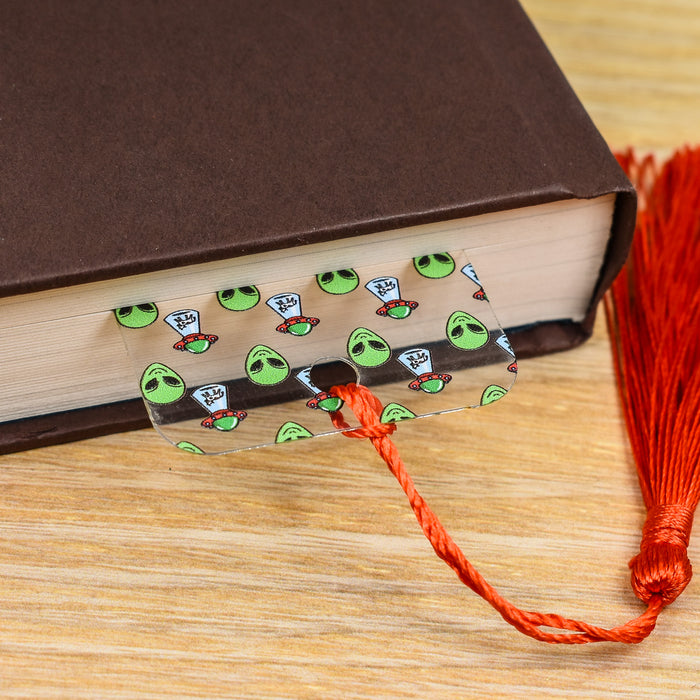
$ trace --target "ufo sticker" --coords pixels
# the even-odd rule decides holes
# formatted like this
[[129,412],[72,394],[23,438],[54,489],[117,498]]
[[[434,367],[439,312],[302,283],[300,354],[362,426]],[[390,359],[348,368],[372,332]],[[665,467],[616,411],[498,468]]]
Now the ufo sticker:
[[222,431],[230,431],[236,428],[247,416],[247,412],[242,410],[233,410],[229,408],[226,387],[221,384],[211,384],[200,388],[191,393],[192,398],[204,408],[209,414],[201,423],[202,427]]
[[406,301],[401,298],[398,279],[392,276],[377,277],[369,281],[365,286],[368,290],[378,298],[384,304],[375,311],[378,315],[394,319],[404,319],[410,316],[411,312],[419,306],[418,302],[414,301]]
[[334,394],[322,390],[314,384],[310,376],[312,367],[306,367],[296,374],[296,379],[304,385],[314,396],[312,399],[308,400],[306,404],[308,408],[315,409],[320,409],[327,412],[338,411],[343,405],[343,400]]
[[444,389],[445,385],[451,381],[452,377],[450,374],[440,373],[433,371],[432,359],[430,351],[424,348],[414,348],[401,353],[396,359],[417,378],[410,382],[408,386],[413,390],[420,390],[429,394],[435,394],[440,392]]
[[296,293],[280,293],[269,298],[266,303],[270,308],[283,318],[283,322],[278,325],[276,330],[281,333],[288,333],[294,336],[306,336],[319,322],[319,318],[304,316],[302,313],[300,296]]
[[515,354],[509,341],[509,340],[505,334],[502,334],[495,342],[505,351],[513,358],[513,361],[509,364],[507,368],[509,372],[513,373],[517,373],[518,369],[517,362],[515,358]]
[[461,272],[476,284],[479,289],[472,294],[473,298],[480,301],[489,301],[485,293],[482,285],[476,273],[472,264],[470,262],[461,268]]
[[198,311],[191,309],[184,309],[169,314],[163,320],[177,332],[181,335],[181,340],[177,341],[172,347],[177,350],[186,351],[195,354],[200,354],[206,352],[212,344],[218,340],[218,336],[214,335],[206,334],[200,332],[200,316]]

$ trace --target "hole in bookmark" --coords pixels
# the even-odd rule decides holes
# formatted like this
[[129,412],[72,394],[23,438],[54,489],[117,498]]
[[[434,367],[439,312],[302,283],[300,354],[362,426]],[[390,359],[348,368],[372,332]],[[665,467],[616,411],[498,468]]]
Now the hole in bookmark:
[[339,358],[320,358],[310,367],[309,378],[314,385],[323,391],[328,392],[330,388],[336,385],[360,382],[358,371],[349,361]]
[[114,313],[133,366],[139,394],[143,397],[154,426],[168,441],[188,451],[217,454],[334,433],[328,412],[337,410],[343,402],[328,393],[331,386],[360,380],[384,402],[383,422],[392,422],[492,403],[507,393],[517,374],[515,357],[475,271],[463,251],[431,253],[404,260],[330,270],[261,285],[245,277],[245,266],[232,266],[230,287],[185,297],[150,300],[116,309]]

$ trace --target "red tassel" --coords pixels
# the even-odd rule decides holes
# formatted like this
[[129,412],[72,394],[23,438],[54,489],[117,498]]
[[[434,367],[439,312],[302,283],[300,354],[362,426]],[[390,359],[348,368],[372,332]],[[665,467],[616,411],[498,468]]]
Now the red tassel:
[[[509,623],[528,636],[549,643],[580,644],[603,641],[639,643],[653,631],[659,612],[682,592],[692,576],[687,550],[694,511],[700,498],[700,367],[698,345],[700,294],[700,150],[679,152],[658,174],[652,157],[638,161],[631,152],[619,157],[620,162],[639,187],[640,211],[630,260],[604,300],[621,397],[644,500],[648,510],[639,553],[631,562],[633,591],[648,607],[639,617],[611,630],[555,615],[523,611],[502,597],[473,567],[418,492],[389,436],[397,427],[380,423],[381,403],[367,388],[353,384],[331,388],[357,415],[364,428],[344,432],[348,437],[369,438],[401,485],[423,531],[437,553],[469,588],[489,602]],[[336,428],[349,428],[339,411],[330,415]],[[560,632],[544,631],[542,627],[555,628]]]
[[633,590],[643,602],[660,595],[665,605],[673,601],[687,585],[692,575],[687,549],[695,509],[700,498],[700,353],[698,344],[700,309],[700,149],[686,149],[676,154],[659,172],[652,156],[637,161],[632,151],[618,157],[639,191],[640,210],[630,259],[604,299],[623,409],[630,441],[637,465],[641,490],[648,512],[639,553],[631,562]]

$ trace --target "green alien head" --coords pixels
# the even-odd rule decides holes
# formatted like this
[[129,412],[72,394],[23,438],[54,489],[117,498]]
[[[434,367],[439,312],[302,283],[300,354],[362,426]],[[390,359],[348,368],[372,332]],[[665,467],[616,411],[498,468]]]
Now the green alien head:
[[121,326],[129,328],[143,328],[153,323],[158,318],[158,309],[154,303],[144,303],[139,305],[121,307],[114,310],[115,317]]
[[359,278],[354,269],[342,269],[341,270],[326,272],[316,276],[317,283],[322,290],[330,294],[339,295],[346,294],[356,289],[359,283]]
[[281,425],[277,433],[275,441],[277,443],[282,443],[312,437],[314,436],[307,428],[293,421],[289,421]]
[[245,286],[233,289],[227,289],[217,292],[217,299],[221,306],[228,310],[237,311],[244,311],[252,308],[257,305],[260,300],[260,294],[258,290],[255,286]]
[[149,365],[145,370],[140,381],[140,386],[143,397],[149,402],[155,404],[169,404],[178,401],[185,394],[186,388],[184,381],[175,371],[163,364],[157,362]]
[[365,367],[377,367],[387,362],[391,355],[391,350],[387,342],[377,334],[366,328],[361,327],[354,330],[349,337],[347,345],[347,350],[350,357],[357,365]]
[[500,399],[507,394],[507,390],[498,385],[493,384],[486,387],[482,394],[480,402],[482,406],[492,403]]
[[456,268],[455,262],[451,256],[446,252],[420,256],[413,259],[414,266],[418,273],[427,278],[434,279],[441,279],[450,275]]
[[264,345],[258,345],[253,348],[249,352],[245,362],[245,370],[250,380],[256,384],[267,386],[271,386],[282,382],[289,376],[290,368],[286,360],[276,350]]
[[392,423],[415,418],[416,416],[414,413],[405,407],[397,403],[389,403],[384,408],[381,415],[380,420],[383,423]]
[[188,441],[184,441],[177,442],[176,447],[184,451],[189,452],[195,454],[204,454],[204,451],[200,448],[192,443]]
[[473,316],[463,311],[455,311],[449,318],[446,325],[446,335],[451,344],[459,349],[466,350],[471,350],[479,348],[485,345],[489,339],[489,333],[484,324]]

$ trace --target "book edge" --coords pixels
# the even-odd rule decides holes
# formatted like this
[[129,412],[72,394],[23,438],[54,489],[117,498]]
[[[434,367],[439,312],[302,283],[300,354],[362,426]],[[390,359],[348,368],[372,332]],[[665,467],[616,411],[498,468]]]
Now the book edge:
[[[0,433],[0,455],[63,444],[123,432],[152,427],[143,402],[140,398],[115,403],[89,407],[2,423],[3,429]],[[582,323],[565,320],[548,322],[522,328],[506,330],[517,356],[524,358],[559,352],[577,347],[590,337],[596,312],[595,307]]]

